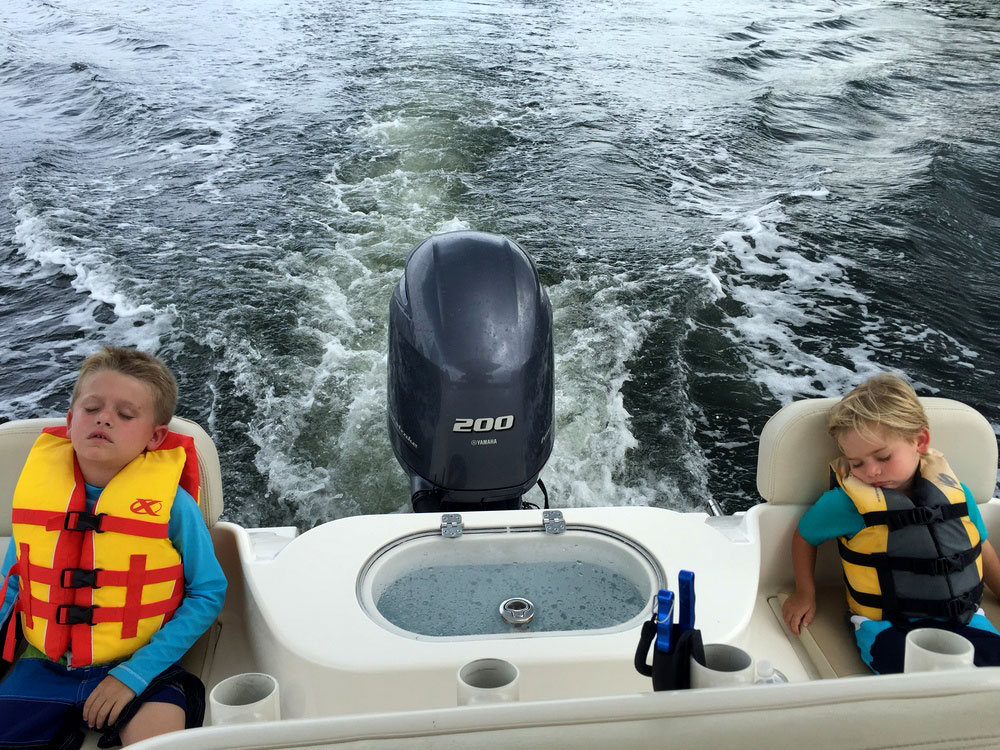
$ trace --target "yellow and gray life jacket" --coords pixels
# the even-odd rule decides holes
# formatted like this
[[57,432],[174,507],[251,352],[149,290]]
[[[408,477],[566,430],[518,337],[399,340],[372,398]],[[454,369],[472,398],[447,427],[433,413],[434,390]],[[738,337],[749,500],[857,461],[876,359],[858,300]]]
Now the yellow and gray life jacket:
[[[54,661],[71,651],[70,666],[79,667],[125,659],[146,643],[179,606],[184,594],[183,562],[167,535],[170,512],[179,485],[198,500],[198,466],[192,438],[170,432],[157,450],[143,452],[123,469],[106,485],[92,512],[87,512],[84,481],[65,427],[47,428],[32,447],[14,492],[12,521],[17,560],[9,574],[19,576],[19,593],[14,607],[27,640]],[[3,657],[12,661],[14,624],[9,626]]]
[[932,449],[922,456],[912,490],[912,499],[899,491],[871,486],[852,476],[847,459],[841,458],[831,464],[833,477],[852,501],[864,520],[866,527],[852,537],[840,537],[838,544],[844,570],[848,603],[853,613],[873,619],[905,623],[908,618],[930,617],[966,624],[979,607],[983,589],[980,535],[975,525],[970,521],[965,493],[944,457]]

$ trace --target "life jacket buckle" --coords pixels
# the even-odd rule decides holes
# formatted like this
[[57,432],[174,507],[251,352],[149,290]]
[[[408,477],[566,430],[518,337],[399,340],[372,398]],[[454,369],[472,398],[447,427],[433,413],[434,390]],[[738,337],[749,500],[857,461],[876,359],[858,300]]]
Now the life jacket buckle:
[[915,509],[915,521],[919,524],[925,525],[943,520],[943,515],[941,507],[935,506],[921,506]]
[[97,582],[97,574],[100,569],[93,569],[93,570],[74,568],[62,569],[60,581],[62,587],[71,589],[80,588],[102,588]]
[[56,623],[62,625],[72,625],[81,624],[94,625],[93,616],[96,606],[60,605],[56,611]]
[[64,524],[64,529],[70,531],[74,531],[103,533],[101,526],[105,513],[96,514],[77,511],[70,511],[66,513]]
[[975,613],[979,607],[979,600],[968,594],[964,594],[960,597],[952,600],[948,602],[947,607],[948,613],[951,618],[960,619],[966,614],[971,613]]
[[919,506],[914,508],[894,513],[891,512],[887,520],[890,529],[896,531],[912,525],[927,525],[945,520],[941,506]]
[[963,555],[959,554],[944,558],[938,558],[934,560],[933,565],[935,574],[940,575],[961,572],[965,567]]

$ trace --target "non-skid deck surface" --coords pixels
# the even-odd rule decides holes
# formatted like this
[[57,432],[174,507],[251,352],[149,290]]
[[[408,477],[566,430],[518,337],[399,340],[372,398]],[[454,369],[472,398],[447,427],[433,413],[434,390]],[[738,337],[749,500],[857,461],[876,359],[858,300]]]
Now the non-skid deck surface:
[[[842,585],[817,587],[817,610],[813,622],[803,629],[799,638],[821,678],[833,678],[872,674],[858,654],[851,624],[847,617],[846,595]],[[1000,603],[988,590],[984,595],[982,605],[988,619],[995,625],[1000,624]],[[778,595],[778,613],[789,593],[783,592]]]

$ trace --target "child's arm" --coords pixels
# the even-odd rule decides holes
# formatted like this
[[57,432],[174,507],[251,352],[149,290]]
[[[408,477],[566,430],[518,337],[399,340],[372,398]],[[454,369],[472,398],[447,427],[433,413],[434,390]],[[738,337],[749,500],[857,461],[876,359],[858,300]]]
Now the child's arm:
[[995,550],[987,539],[988,533],[982,514],[970,489],[962,482],[962,488],[965,494],[969,513],[969,519],[975,526],[982,540],[982,549],[981,554],[983,582],[996,597],[1000,598],[1000,561]]
[[815,576],[815,567],[818,549],[804,539],[796,527],[792,544],[792,558],[795,577],[795,592],[785,600],[782,610],[783,617],[791,632],[799,634],[801,626],[807,626],[812,622],[816,609]]
[[1000,598],[1000,561],[995,550],[987,539],[982,544],[983,580],[986,587],[990,589],[996,597]]
[[3,601],[0,601],[0,624],[6,621],[19,591],[19,579],[16,575],[7,579],[10,569],[16,561],[16,554],[14,541],[12,539],[8,545],[2,565],[0,568],[0,587],[6,579],[8,581],[7,587]]
[[[0,652],[2,652],[9,628],[17,628],[17,624],[11,614],[13,606],[19,592],[19,577],[15,575],[10,575],[10,571],[16,561],[15,545],[12,538],[7,547],[3,563],[0,567],[0,591],[3,595],[0,599]],[[2,672],[5,661],[0,654],[0,672]]]

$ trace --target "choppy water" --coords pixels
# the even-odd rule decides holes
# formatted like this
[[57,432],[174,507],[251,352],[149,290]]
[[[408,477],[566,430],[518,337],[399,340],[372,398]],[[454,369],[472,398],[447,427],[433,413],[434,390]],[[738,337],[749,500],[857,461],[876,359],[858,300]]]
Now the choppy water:
[[161,354],[180,376],[183,414],[203,423],[217,440],[224,465],[228,518],[248,524],[300,524],[407,507],[407,486],[388,445],[384,413],[387,304],[409,248],[431,232],[468,227],[507,234],[533,253],[554,303],[557,353],[557,442],[544,476],[556,505],[649,504],[689,509],[712,499],[729,511],[753,504],[756,437],[768,415],[794,397],[838,394],[878,368],[903,370],[922,392],[966,400],[1000,427],[995,384],[1000,363],[1000,116],[1000,10],[988,0],[559,1],[199,0],[152,4],[143,1],[3,0],[0,11],[0,420],[63,412],[76,365],[103,340],[141,346]]

